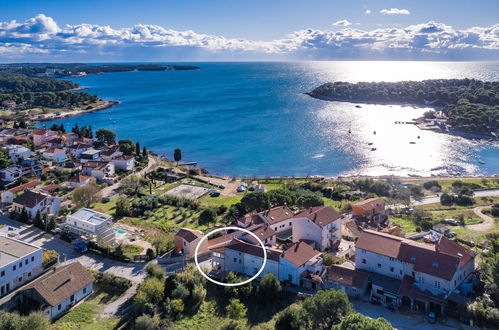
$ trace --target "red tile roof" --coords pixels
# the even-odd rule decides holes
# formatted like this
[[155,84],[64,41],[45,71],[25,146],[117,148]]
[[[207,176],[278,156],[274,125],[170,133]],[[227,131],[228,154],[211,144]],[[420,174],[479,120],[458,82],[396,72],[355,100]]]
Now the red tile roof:
[[[236,251],[255,256],[262,258],[264,257],[264,253],[262,248],[259,244],[257,245],[251,244],[235,238],[232,242],[225,247],[225,249],[235,250]],[[272,260],[278,262],[281,254],[281,250],[271,249],[267,249],[267,259]]]
[[361,249],[394,258],[414,265],[415,270],[448,280],[452,279],[458,267],[463,267],[474,258],[474,253],[468,250],[454,242],[442,237],[436,245],[425,244],[402,238],[370,230],[364,230],[356,243],[356,249]]
[[376,208],[376,206],[380,206],[384,207],[385,206],[385,202],[383,199],[379,198],[372,198],[353,204],[352,207],[360,207],[364,209],[365,210]]
[[199,238],[203,236],[203,234],[201,231],[189,229],[187,228],[182,228],[174,235],[177,236],[178,236],[182,238],[186,241],[190,243],[196,239]]
[[293,211],[288,207],[286,206],[278,206],[265,211],[258,213],[261,215],[271,224],[274,224],[292,218],[294,215]]
[[87,180],[93,178],[90,176],[83,176],[78,174],[78,175],[73,176],[68,179],[68,182],[71,182],[80,183]]
[[359,288],[363,288],[367,282],[369,276],[368,272],[361,270],[357,269],[355,270],[338,265],[329,266],[325,275],[325,278],[331,281],[342,283],[342,284]]
[[321,252],[316,250],[312,247],[306,243],[302,241],[295,243],[285,250],[283,254],[283,258],[296,266],[301,266],[307,262],[319,256]]
[[8,191],[14,194],[15,194],[22,191],[33,188],[39,185],[41,185],[41,182],[36,180],[35,180],[19,186],[11,188]]
[[319,226],[323,227],[337,220],[341,219],[341,214],[332,208],[327,206],[319,206],[315,207],[312,207],[296,215],[294,218],[307,218]]
[[29,208],[32,208],[39,203],[48,197],[50,196],[36,192],[28,190],[21,195],[14,199],[14,203],[16,203],[25,206]]

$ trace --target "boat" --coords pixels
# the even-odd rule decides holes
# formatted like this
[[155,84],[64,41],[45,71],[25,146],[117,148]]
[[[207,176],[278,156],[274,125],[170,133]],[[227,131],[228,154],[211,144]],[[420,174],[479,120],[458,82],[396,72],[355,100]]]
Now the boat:
[[373,132],[374,136],[376,133],[375,129]]
[[416,142],[412,141],[410,141],[410,144],[416,144]]
[[378,149],[376,148],[371,148],[371,151],[376,151]]
[[481,164],[485,164],[485,161],[481,160],[478,160],[478,163]]
[[363,107],[359,105],[355,105],[356,108],[361,108]]
[[349,128],[348,133],[351,133],[351,129],[350,130]]
[[373,142],[369,142],[368,145],[373,145]]
[[417,138],[420,139],[420,136],[418,134]]

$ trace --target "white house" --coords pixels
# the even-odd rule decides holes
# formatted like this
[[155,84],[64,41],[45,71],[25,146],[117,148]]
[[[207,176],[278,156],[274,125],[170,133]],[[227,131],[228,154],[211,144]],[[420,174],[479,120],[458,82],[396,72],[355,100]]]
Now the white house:
[[280,233],[286,231],[291,231],[292,227],[292,222],[290,219],[294,217],[294,213],[289,207],[285,206],[278,206],[259,213],[249,215],[239,219],[237,222],[238,226],[245,228],[252,225],[265,223],[271,226],[276,233]]
[[42,249],[36,246],[5,236],[0,236],[0,296],[3,296],[27,282],[35,278],[42,270]]
[[0,180],[7,182],[12,182],[17,180],[22,177],[22,168],[21,168],[17,166],[10,166],[10,167],[0,170]]
[[321,273],[323,268],[322,263],[321,252],[314,249],[313,247],[302,241],[295,243],[285,250],[280,257],[279,266],[279,281],[287,281],[295,285],[302,285],[301,279],[303,275],[308,273],[319,274]]
[[76,158],[80,158],[82,153],[92,148],[93,147],[89,144],[83,143],[80,143],[67,147],[67,149],[71,156]]
[[13,208],[16,213],[21,213],[23,209],[26,209],[30,218],[34,218],[39,210],[41,214],[47,214],[48,218],[58,215],[60,209],[61,199],[44,193],[27,190],[21,195],[15,198],[12,204]]
[[102,160],[106,161],[110,161],[116,158],[123,156],[123,151],[122,153],[119,149],[119,146],[111,146],[106,150],[102,150],[100,153]]
[[42,156],[46,159],[49,160],[57,162],[62,162],[66,160],[67,158],[65,149],[55,148],[53,149],[49,149],[44,152]]
[[114,164],[115,168],[121,170],[126,171],[130,171],[134,169],[135,163],[135,158],[132,156],[119,156],[119,157],[112,159],[112,164]]
[[46,315],[51,321],[59,317],[75,305],[90,295],[93,291],[93,284],[95,280],[92,274],[78,262],[74,262],[58,266],[45,273],[25,287],[21,292],[21,301],[29,302],[30,306],[32,310],[39,310]]
[[292,238],[294,243],[303,240],[314,241],[317,249],[323,251],[332,249],[338,246],[341,241],[342,236],[341,229],[341,214],[330,207],[326,206],[320,206],[316,207],[312,207],[298,214],[292,218]]
[[67,216],[64,224],[66,229],[79,235],[87,235],[101,243],[114,243],[115,237],[115,232],[112,227],[113,227],[112,216],[94,210],[83,208],[72,214]]
[[[475,253],[448,239],[443,236],[434,244],[426,244],[370,230],[364,230],[356,243],[356,254],[355,258],[356,268],[365,270],[377,275],[369,277],[373,288],[371,294],[378,297],[385,303],[395,302],[404,304],[411,307],[418,306],[423,309],[430,310],[442,311],[450,294],[466,280],[474,270],[474,261]],[[390,291],[383,288],[388,285],[392,287]]]
[[78,174],[69,178],[65,183],[68,187],[75,188],[87,185],[88,184],[91,182],[95,181],[95,178],[94,178],[90,176],[83,176],[79,174]]
[[112,163],[96,161],[88,161],[82,165],[82,169],[83,175],[91,176],[97,179],[98,183],[112,180],[112,178],[115,172],[115,168]]
[[30,157],[33,153],[27,148],[21,145],[8,145],[3,148],[8,152],[10,162],[12,163],[16,163],[20,158],[25,159]]
[[57,136],[57,132],[55,131],[48,130],[44,129],[37,129],[32,132],[33,140],[35,146],[39,146],[44,144],[52,138]]

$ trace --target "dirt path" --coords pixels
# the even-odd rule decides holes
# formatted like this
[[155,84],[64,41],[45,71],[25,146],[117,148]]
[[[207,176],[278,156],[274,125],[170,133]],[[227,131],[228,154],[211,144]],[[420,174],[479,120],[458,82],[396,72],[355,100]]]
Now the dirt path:
[[117,299],[111,303],[106,305],[102,311],[101,312],[101,317],[106,318],[112,317],[117,314],[121,306],[125,304],[128,300],[134,296],[137,291],[138,284],[137,282],[133,282],[131,287],[126,291]]
[[475,207],[473,210],[474,214],[478,216],[485,221],[481,222],[483,223],[471,225],[466,225],[465,227],[472,230],[479,231],[484,231],[488,230],[494,226],[494,219],[491,217],[482,213],[482,210],[486,208],[490,208],[490,206],[484,206],[480,207]]

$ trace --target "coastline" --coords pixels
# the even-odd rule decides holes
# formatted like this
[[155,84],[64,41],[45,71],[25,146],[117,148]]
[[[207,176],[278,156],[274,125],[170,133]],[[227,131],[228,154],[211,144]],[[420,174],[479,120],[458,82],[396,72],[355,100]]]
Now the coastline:
[[[325,101],[340,102],[344,103],[376,105],[392,105],[405,107],[422,108],[430,108],[436,110],[435,106],[430,105],[410,103],[398,102],[381,102],[377,101],[371,102],[363,100],[349,99],[333,98],[315,95],[310,92],[303,93],[304,94],[316,99]],[[463,138],[477,140],[499,140],[499,137],[494,135],[490,133],[473,133],[456,130],[446,130],[430,128],[424,128],[417,122],[422,118],[416,118],[414,123],[410,124],[417,126],[421,130],[429,130],[438,133],[461,137]]]
[[104,103],[93,108],[86,110],[78,110],[74,111],[66,112],[65,113],[61,112],[61,115],[57,116],[53,115],[49,117],[39,118],[32,120],[35,122],[44,122],[53,121],[70,118],[73,117],[103,110],[108,109],[116,105],[122,103],[118,101],[104,101]]

